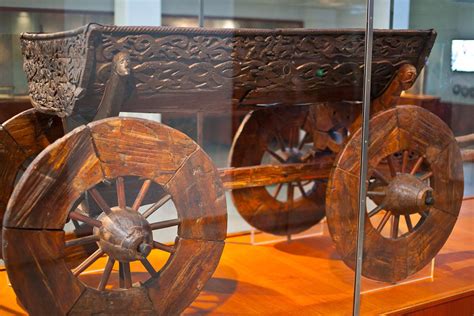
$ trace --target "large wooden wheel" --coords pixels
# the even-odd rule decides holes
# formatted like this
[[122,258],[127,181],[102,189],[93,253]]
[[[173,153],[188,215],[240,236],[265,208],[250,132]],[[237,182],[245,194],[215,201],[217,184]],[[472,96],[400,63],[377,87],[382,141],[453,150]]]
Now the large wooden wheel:
[[[60,118],[38,112],[34,109],[30,109],[16,115],[3,123],[0,127],[0,225],[2,225],[4,216],[8,202],[16,182],[27,167],[32,158],[39,154],[45,148],[64,134]],[[2,258],[2,253],[0,249],[0,258]]]
[[[143,120],[124,118],[113,118],[92,123],[76,129],[44,150],[29,166],[12,195],[5,218],[3,250],[7,269],[12,285],[21,302],[31,315],[64,314],[148,314],[171,315],[178,314],[193,301],[215,269],[223,249],[226,230],[226,208],[223,187],[217,172],[208,156],[190,139],[182,133],[160,124]],[[64,252],[67,248],[88,243],[98,243],[99,249],[72,270],[66,264]],[[70,240],[65,240],[64,225],[69,220],[79,221],[94,228],[92,235]],[[102,213],[96,218],[92,218],[74,207],[86,193],[100,206]],[[173,201],[177,216],[168,220],[148,223],[149,215],[158,211],[166,201]],[[177,234],[174,245],[154,241],[153,231],[176,226]],[[160,187],[166,194],[144,211],[140,208],[153,185]],[[87,283],[81,277],[95,261],[95,268],[102,262],[103,273],[96,284]],[[142,185],[132,204],[128,202],[126,180],[130,177],[142,179]],[[116,186],[116,203],[107,202],[96,188],[105,181]],[[147,259],[151,251],[161,251],[170,255],[160,270],[154,262]],[[119,267],[119,285],[114,288],[110,277],[114,264]],[[148,274],[145,279],[137,279],[134,269],[139,263]]]
[[[235,136],[230,155],[230,166],[235,167],[240,167],[264,164],[280,164],[310,162],[324,155],[331,155],[331,152],[315,154],[313,143],[313,127],[308,116],[310,112],[309,107],[303,107],[293,106],[259,110],[249,113],[245,118]],[[233,201],[238,211],[249,224],[262,231],[278,235],[294,234],[306,230],[320,221],[325,215],[325,201],[326,181],[322,180],[282,183],[268,187],[257,187],[231,190]]]
[[[376,115],[370,121],[369,164],[367,185],[369,202],[366,217],[363,268],[362,272],[364,276],[381,281],[394,282],[401,280],[420,270],[436,255],[448,238],[458,216],[463,196],[463,173],[461,155],[451,130],[436,116],[420,107],[410,106],[401,106]],[[359,179],[361,131],[359,129],[354,135],[337,158],[329,183],[326,202],[328,224],[331,235],[342,258],[353,269],[355,265],[358,213],[358,183]]]

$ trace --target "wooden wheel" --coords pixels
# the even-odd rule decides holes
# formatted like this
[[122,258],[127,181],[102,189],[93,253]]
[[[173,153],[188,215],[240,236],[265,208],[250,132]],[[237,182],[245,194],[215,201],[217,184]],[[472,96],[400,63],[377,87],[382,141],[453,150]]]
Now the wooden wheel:
[[[264,164],[277,164],[310,162],[318,157],[331,155],[331,152],[314,154],[313,139],[313,127],[308,115],[310,111],[308,107],[300,107],[294,106],[260,110],[249,113],[242,123],[234,139],[230,155],[230,166],[235,167],[240,167]],[[232,190],[232,197],[237,210],[248,223],[259,230],[279,235],[284,235],[296,233],[306,230],[320,221],[325,215],[325,203],[326,181],[320,180],[316,181],[282,183],[269,187],[258,187]]]
[[[29,109],[11,118],[0,125],[0,226],[3,222],[3,219],[9,199],[14,188],[15,184],[33,157],[40,153],[46,147],[64,134],[60,118],[38,112],[33,109]],[[2,258],[2,254],[0,249],[0,258]]]
[[[143,120],[124,118],[111,118],[79,127],[43,151],[30,165],[14,191],[5,218],[3,249],[8,273],[13,287],[23,305],[32,315],[57,314],[121,314],[126,313],[167,315],[180,313],[198,294],[215,269],[223,249],[226,230],[226,208],[223,187],[217,172],[208,156],[190,139],[182,133],[160,124]],[[64,252],[70,246],[98,242],[99,249],[72,270],[66,265]],[[65,241],[63,228],[68,220],[79,221],[95,228],[92,235]],[[104,212],[97,218],[92,218],[74,208],[86,191]],[[168,220],[151,223],[146,219],[168,200],[174,203],[177,216]],[[154,241],[153,231],[174,226],[178,230],[175,242],[172,246]],[[161,187],[166,194],[143,212],[140,208],[153,185]],[[88,283],[81,277],[94,262],[104,265],[98,284]],[[107,202],[96,188],[105,180],[117,187],[115,203]],[[127,177],[141,178],[142,182],[139,192],[130,204],[127,198]],[[170,255],[160,270],[155,262],[148,260],[149,251],[162,251]],[[110,275],[115,263],[119,268],[119,287],[111,288],[112,281]],[[142,272],[150,274],[144,279],[136,278],[135,267],[142,265]]]
[[[448,238],[458,216],[463,196],[463,172],[460,151],[450,129],[436,116],[420,107],[410,106],[401,106],[376,115],[370,121],[370,129],[368,183],[368,198],[374,203],[368,203],[366,217],[363,268],[362,272],[364,276],[381,281],[394,282],[401,280],[420,270],[437,254]],[[337,158],[329,183],[326,202],[328,224],[331,235],[342,258],[353,269],[355,265],[356,243],[358,212],[358,183],[359,179],[361,131],[359,129]]]

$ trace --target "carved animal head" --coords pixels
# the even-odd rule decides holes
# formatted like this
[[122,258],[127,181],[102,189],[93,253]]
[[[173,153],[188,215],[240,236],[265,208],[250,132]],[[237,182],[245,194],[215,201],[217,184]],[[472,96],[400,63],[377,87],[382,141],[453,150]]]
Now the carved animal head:
[[130,55],[126,52],[119,52],[114,56],[113,61],[113,71],[117,73],[118,75],[123,76],[129,75],[131,70]]
[[406,90],[410,88],[414,83],[416,79],[417,74],[417,70],[416,69],[413,65],[409,64],[406,64],[401,67],[399,72],[398,73],[398,77],[402,90]]

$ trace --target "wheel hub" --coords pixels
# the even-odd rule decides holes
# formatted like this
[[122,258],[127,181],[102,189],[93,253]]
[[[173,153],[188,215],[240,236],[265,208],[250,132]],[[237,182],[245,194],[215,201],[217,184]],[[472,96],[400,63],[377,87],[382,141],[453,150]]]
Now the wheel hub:
[[385,192],[385,197],[382,202],[385,209],[390,211],[395,214],[404,215],[412,214],[426,210],[429,206],[434,204],[433,191],[431,187],[413,175],[404,173],[405,174],[398,174],[389,184]]
[[101,228],[94,228],[94,234],[99,237],[99,245],[101,249],[114,259],[128,262],[137,260],[141,260],[147,257],[153,247],[153,239],[151,227],[145,218],[137,212],[129,208],[122,209],[118,207],[114,207],[109,214],[103,214],[98,218],[102,223]]

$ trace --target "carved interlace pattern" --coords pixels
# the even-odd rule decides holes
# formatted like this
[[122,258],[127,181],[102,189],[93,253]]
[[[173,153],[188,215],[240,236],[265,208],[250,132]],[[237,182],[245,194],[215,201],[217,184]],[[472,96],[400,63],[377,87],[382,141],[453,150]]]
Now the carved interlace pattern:
[[[363,78],[364,34],[320,35],[270,35],[266,36],[250,35],[223,36],[202,34],[196,35],[174,34],[169,35],[135,34],[130,35],[109,33],[102,33],[101,46],[96,52],[98,80],[94,83],[94,90],[99,93],[103,91],[110,69],[110,64],[113,57],[118,51],[128,51],[131,55],[133,74],[135,79],[137,92],[144,96],[162,92],[187,91],[210,91],[218,89],[257,89],[261,91],[284,90],[302,91],[322,89],[333,86],[361,86]],[[419,55],[426,41],[420,36],[385,35],[381,34],[374,39],[373,95],[378,95],[385,87],[392,77],[396,68],[405,63],[418,64]]]
[[24,60],[23,68],[27,76],[29,87],[29,92],[35,107],[45,112],[54,113],[60,116],[68,115],[72,112],[75,101],[80,94],[82,90],[79,86],[83,70],[84,71],[86,59],[86,36],[84,32],[73,36],[44,40],[36,40],[22,39],[21,43]]
[[[262,95],[270,95],[275,91],[323,92],[327,88],[354,88],[360,91],[363,81],[364,34],[360,32],[299,32],[231,30],[211,31],[204,29],[179,29],[102,26],[95,25],[72,32],[47,36],[30,35],[22,38],[22,48],[24,56],[24,69],[28,77],[30,94],[36,108],[62,116],[71,115],[77,100],[85,95],[102,96],[109,76],[113,57],[119,52],[129,52],[131,61],[133,78],[131,82],[135,85],[134,95],[146,98],[162,93],[230,91],[254,91]],[[382,32],[374,34],[372,89],[373,97],[380,95],[401,65],[408,63],[420,67],[420,54],[426,54],[427,32],[411,32],[403,33]]]

